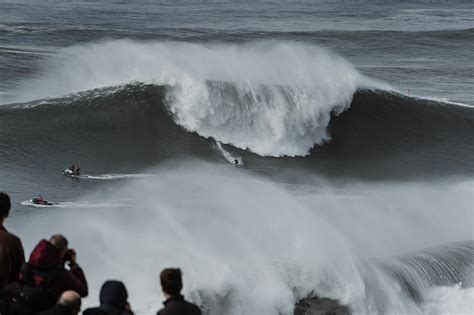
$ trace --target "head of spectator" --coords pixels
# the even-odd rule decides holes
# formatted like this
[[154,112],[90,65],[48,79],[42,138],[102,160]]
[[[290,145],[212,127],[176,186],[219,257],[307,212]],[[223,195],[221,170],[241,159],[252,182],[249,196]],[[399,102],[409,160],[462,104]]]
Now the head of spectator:
[[81,306],[81,297],[77,292],[70,290],[62,293],[57,304],[61,305],[71,311],[71,315],[76,315],[80,312]]
[[160,280],[163,292],[167,300],[163,302],[164,308],[158,311],[157,315],[181,314],[192,315],[202,315],[200,308],[196,305],[185,300],[184,296],[180,294],[183,286],[182,281],[182,271],[178,268],[166,268],[161,272],[160,276]]
[[108,280],[102,285],[100,293],[100,304],[110,306],[117,309],[123,310],[127,307],[128,303],[128,293],[125,286],[121,281],[113,280]]
[[163,292],[167,298],[179,296],[183,287],[182,282],[182,271],[178,268],[166,268],[161,272],[160,276],[160,280]]
[[58,251],[59,251],[61,259],[63,259],[68,249],[68,240],[63,235],[59,234],[56,234],[52,236],[51,237],[49,241]]
[[125,286],[121,281],[113,280],[108,280],[102,285],[99,298],[100,300],[100,307],[89,308],[84,311],[82,315],[133,315],[130,305],[128,301],[128,293]]
[[39,242],[32,251],[29,258],[28,265],[34,269],[45,270],[49,270],[55,268],[65,265],[63,260],[66,250],[67,252],[67,239],[63,236],[58,234],[52,236],[49,241],[44,239]]
[[11,203],[9,195],[3,192],[0,192],[0,225],[3,225],[4,219],[8,217],[11,207]]

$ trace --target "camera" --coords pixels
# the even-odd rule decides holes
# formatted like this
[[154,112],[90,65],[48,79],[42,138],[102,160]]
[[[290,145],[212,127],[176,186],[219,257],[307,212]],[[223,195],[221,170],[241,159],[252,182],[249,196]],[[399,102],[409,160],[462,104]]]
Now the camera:
[[63,258],[63,261],[66,262],[71,262],[73,258],[74,254],[75,256],[75,251],[72,249],[67,249],[65,254]]

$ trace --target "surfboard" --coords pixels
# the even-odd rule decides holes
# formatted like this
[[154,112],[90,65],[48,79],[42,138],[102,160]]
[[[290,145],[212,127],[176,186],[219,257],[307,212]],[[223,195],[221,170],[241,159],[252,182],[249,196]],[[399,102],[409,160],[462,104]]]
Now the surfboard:
[[[234,156],[224,149],[222,145],[219,141],[216,141],[216,145],[220,152],[226,160],[230,163],[235,167],[243,166],[243,161],[241,157]],[[237,164],[236,162],[237,160]]]

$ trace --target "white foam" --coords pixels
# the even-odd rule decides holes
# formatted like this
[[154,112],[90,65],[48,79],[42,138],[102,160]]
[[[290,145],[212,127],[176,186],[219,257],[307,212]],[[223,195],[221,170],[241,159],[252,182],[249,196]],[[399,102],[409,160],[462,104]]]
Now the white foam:
[[437,102],[443,104],[454,105],[464,107],[474,108],[474,104],[464,103],[451,100],[447,98],[439,97],[428,96],[424,95],[420,95],[415,93],[411,93],[409,89],[405,91],[399,89],[388,87],[390,88],[385,88],[383,89],[388,90],[406,96],[404,97],[408,97],[416,99],[432,101]]
[[167,98],[169,107],[178,124],[205,137],[211,137],[221,142],[252,151],[261,155],[278,156],[306,155],[313,146],[328,140],[329,136],[326,131],[331,111],[340,112],[348,107],[356,89],[361,86],[371,86],[375,83],[362,76],[348,61],[332,52],[317,46],[288,42],[259,42],[236,45],[222,44],[203,45],[184,43],[137,42],[123,40],[75,46],[61,50],[44,65],[42,73],[37,78],[26,82],[17,94],[22,96],[15,101],[23,101],[63,95],[80,91],[109,86],[115,86],[134,81],[173,86]]
[[[365,314],[395,313],[424,314],[423,309],[407,297],[395,281],[360,258],[383,257],[387,259],[404,252],[453,241],[470,239],[472,234],[472,194],[465,181],[458,185],[429,183],[375,184],[360,184],[347,194],[342,191],[335,192],[321,180],[318,194],[296,195],[274,184],[222,165],[191,163],[154,171],[159,175],[150,179],[115,185],[113,190],[100,190],[91,196],[84,196],[85,202],[96,200],[114,200],[127,196],[133,199],[128,208],[58,211],[53,220],[47,215],[23,222],[19,234],[27,251],[46,234],[65,231],[73,247],[78,250],[81,265],[85,268],[90,285],[90,297],[84,303],[85,307],[96,304],[99,289],[104,280],[120,278],[128,286],[132,305],[137,314],[149,314],[162,306],[158,275],[163,267],[180,266],[184,271],[184,294],[195,302],[206,302],[211,314],[292,314],[294,302],[312,293],[337,299],[350,305],[353,311]],[[427,288],[416,288],[425,293]]]
[[25,200],[27,201],[22,201],[20,204],[24,206],[28,206],[32,207],[41,208],[60,207],[61,206],[57,203],[52,203],[47,205],[37,204],[33,203],[33,200]]
[[422,306],[423,312],[425,314],[439,315],[446,314],[464,314],[466,315],[474,313],[474,288],[462,288],[460,284],[447,287],[438,287],[430,289],[425,295],[425,299]]
[[114,180],[132,178],[143,178],[152,177],[155,175],[151,174],[104,174],[94,175],[82,174],[84,175],[74,176],[73,177],[81,179],[85,179],[106,180]]
[[[31,200],[22,201],[20,204],[23,206],[38,208],[93,208],[116,207],[128,207],[133,206],[133,199],[116,199],[114,200],[94,200],[86,201],[56,202],[52,202],[46,205],[36,204]],[[128,200],[130,202],[124,202]]]
[[425,96],[419,95],[421,96],[415,95],[411,96],[419,99],[423,99],[437,102],[446,104],[459,106],[463,107],[474,108],[474,105],[472,104],[464,103],[453,101],[447,98],[433,97],[429,96]]

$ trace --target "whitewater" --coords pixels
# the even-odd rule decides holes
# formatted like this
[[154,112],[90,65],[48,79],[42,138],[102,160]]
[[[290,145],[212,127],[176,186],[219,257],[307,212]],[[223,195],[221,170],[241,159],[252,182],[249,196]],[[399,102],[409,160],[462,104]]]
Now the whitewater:
[[[87,253],[80,257],[90,276],[92,298],[96,296],[101,283],[106,279],[120,277],[128,286],[135,309],[140,313],[148,313],[160,306],[155,295],[159,290],[155,274],[167,265],[180,266],[185,272],[187,296],[200,303],[209,314],[291,314],[295,302],[311,294],[333,298],[351,306],[353,313],[424,313],[437,314],[462,312],[472,306],[472,300],[467,299],[455,304],[451,298],[472,297],[472,257],[474,250],[473,242],[448,244],[460,239],[469,239],[472,235],[471,224],[463,219],[472,215],[469,198],[471,181],[452,187],[442,184],[428,188],[416,184],[379,187],[359,184],[357,191],[345,190],[334,191],[326,182],[318,193],[294,195],[278,185],[231,168],[199,162],[189,162],[159,170],[156,177],[116,186],[113,192],[107,194],[108,199],[120,201],[119,196],[128,196],[134,199],[126,202],[131,208],[109,205],[98,211],[87,206],[79,211],[56,212],[57,220],[51,221],[47,214],[39,215],[34,222],[26,223],[21,230],[29,231],[25,243],[32,244],[44,234],[44,227],[56,231],[66,231],[80,253]],[[405,290],[406,281],[413,282],[415,291],[424,298],[420,305]],[[454,213],[446,213],[446,204],[463,201]],[[449,197],[441,203],[436,196],[447,189]],[[410,213],[406,210],[422,204],[425,210]],[[92,200],[105,197],[101,192],[85,197]],[[439,243],[447,244],[445,248],[437,248]],[[111,246],[110,239],[121,246]],[[423,253],[419,248],[432,248]],[[79,227],[75,222],[86,221]],[[424,260],[415,259],[423,254]]]

